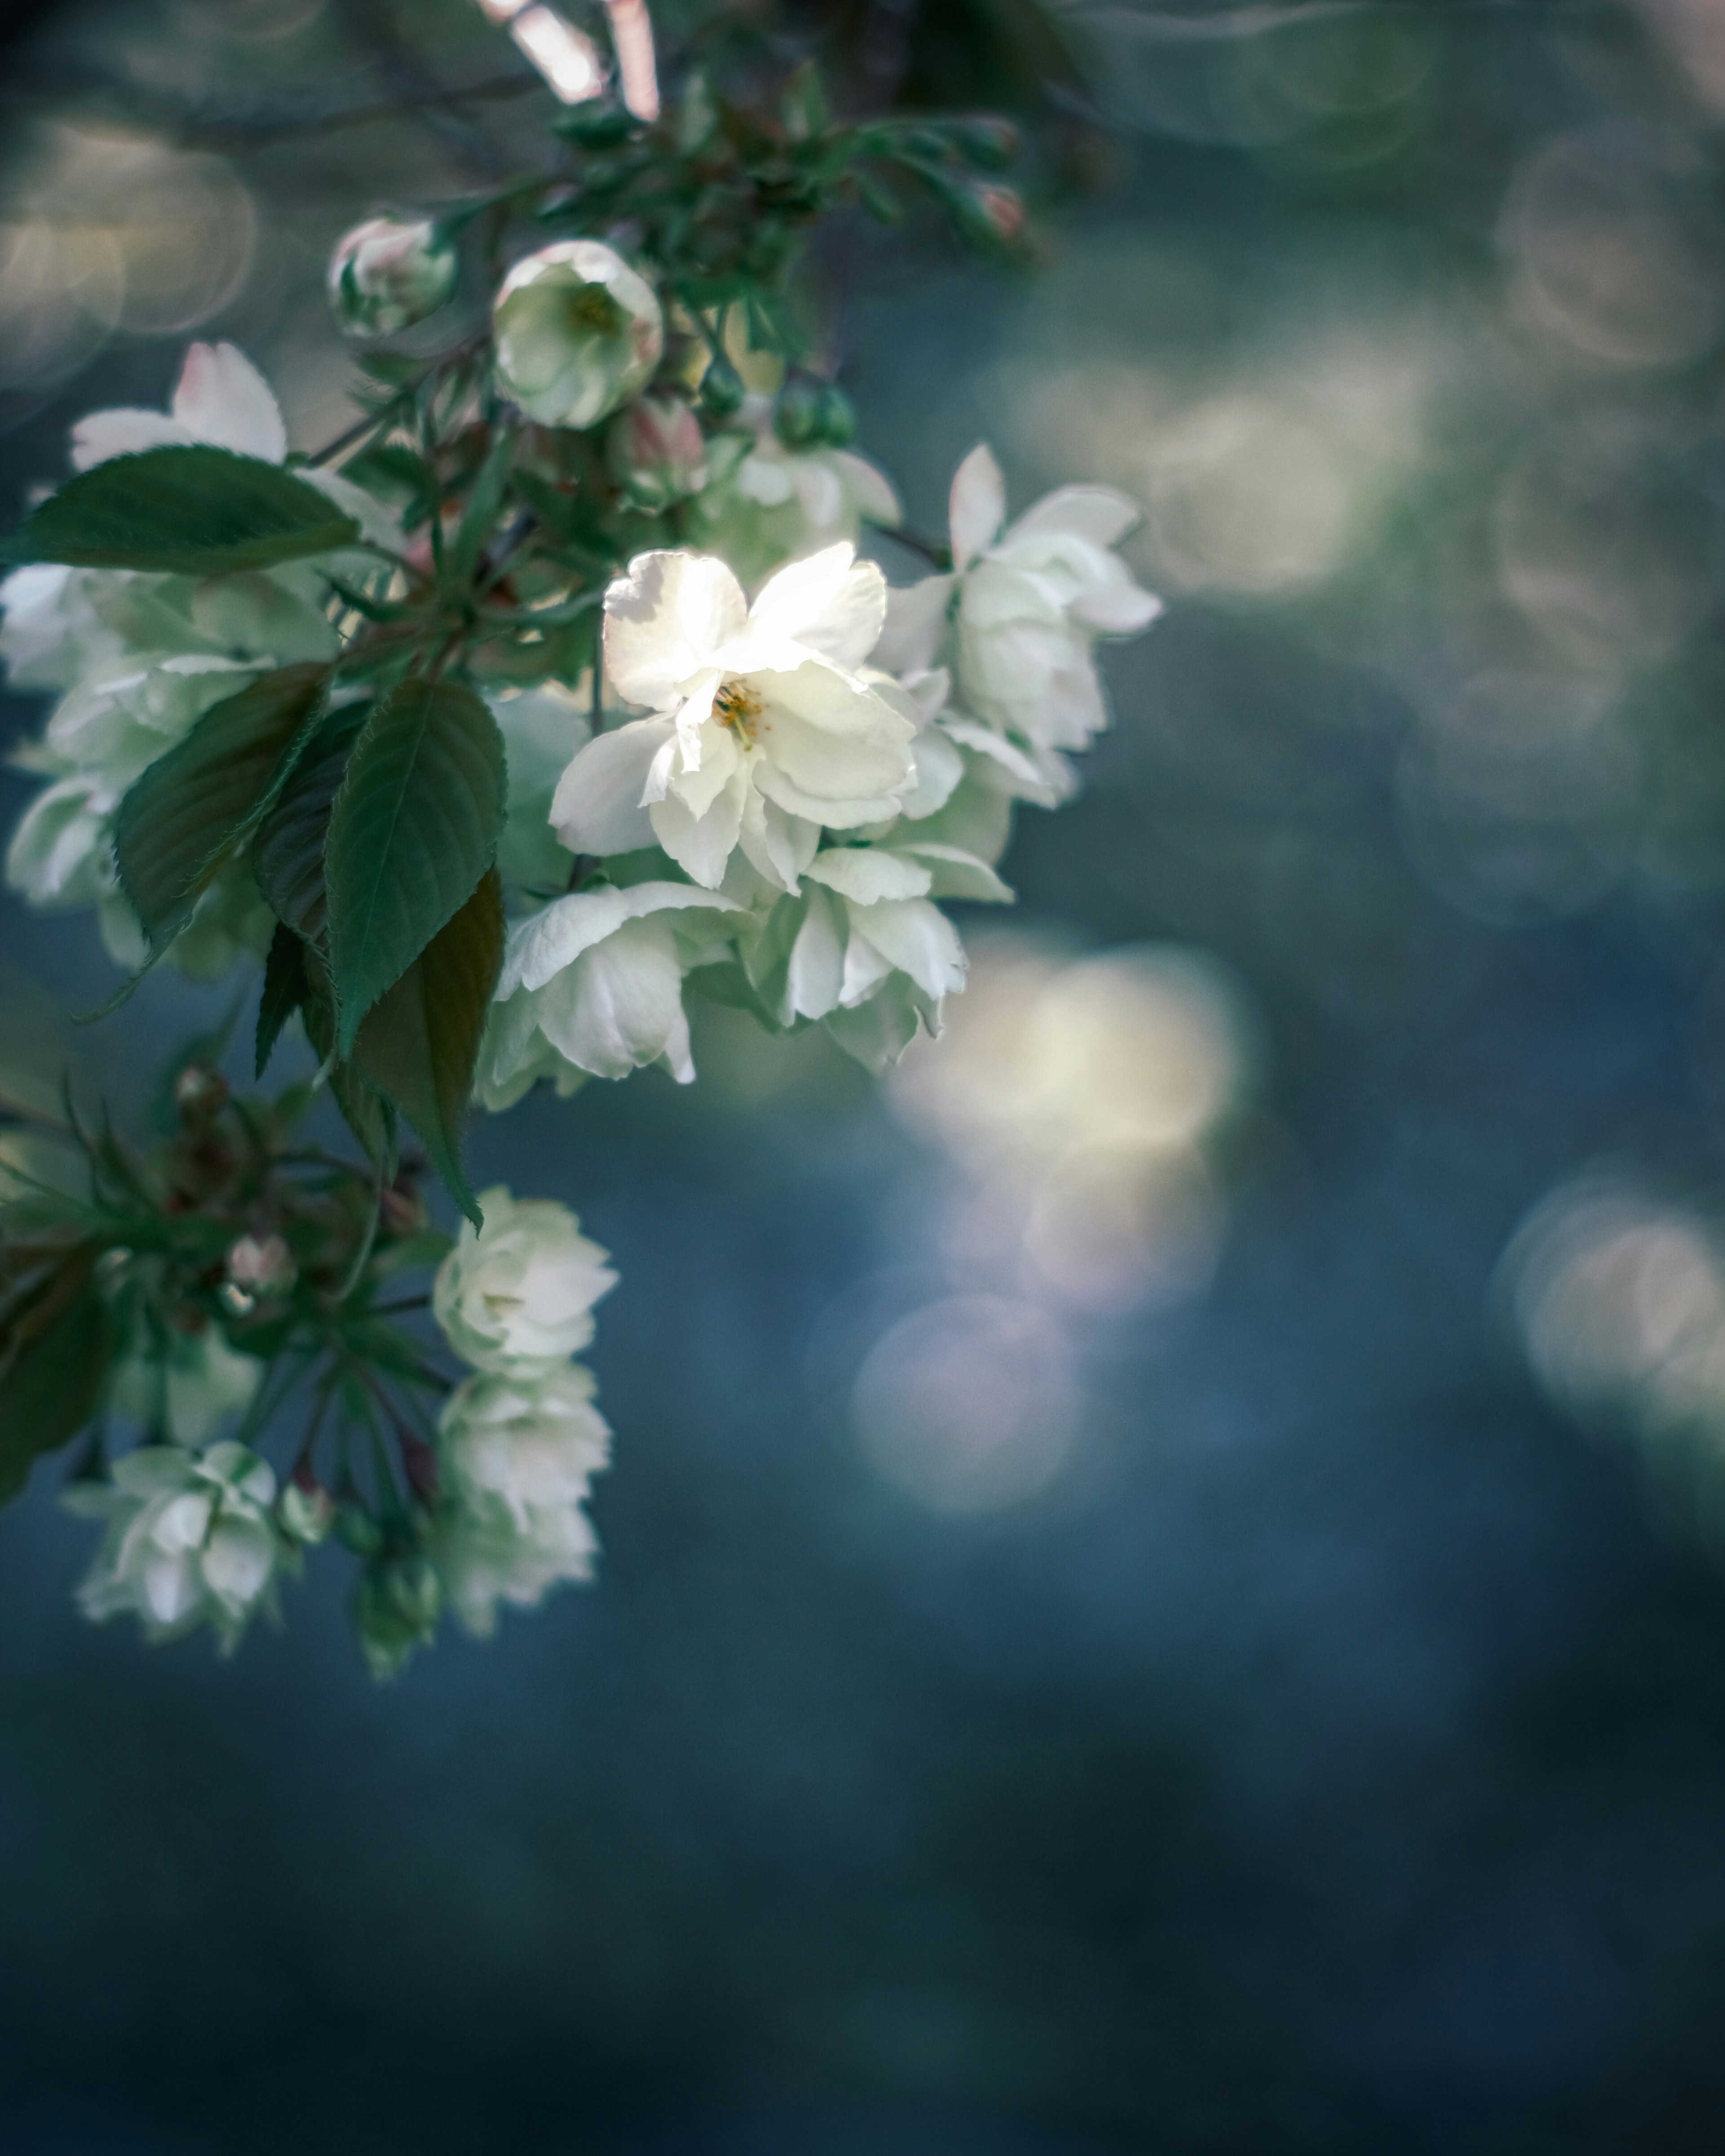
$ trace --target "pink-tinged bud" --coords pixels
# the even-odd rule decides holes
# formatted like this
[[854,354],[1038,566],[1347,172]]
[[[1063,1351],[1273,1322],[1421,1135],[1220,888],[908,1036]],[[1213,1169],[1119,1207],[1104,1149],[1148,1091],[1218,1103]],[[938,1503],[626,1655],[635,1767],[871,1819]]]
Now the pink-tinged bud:
[[353,228],[337,244],[331,259],[327,281],[331,299],[341,326],[352,333],[368,336],[390,336],[418,323],[446,303],[454,289],[458,270],[456,257],[430,222],[377,218]]
[[280,1235],[272,1234],[261,1237],[246,1235],[231,1245],[226,1256],[228,1281],[240,1291],[259,1296],[284,1293],[291,1287],[297,1276],[297,1266],[287,1244]]
[[607,439],[608,459],[614,475],[640,507],[655,511],[698,491],[707,480],[706,444],[693,410],[678,398],[643,398],[617,415]]

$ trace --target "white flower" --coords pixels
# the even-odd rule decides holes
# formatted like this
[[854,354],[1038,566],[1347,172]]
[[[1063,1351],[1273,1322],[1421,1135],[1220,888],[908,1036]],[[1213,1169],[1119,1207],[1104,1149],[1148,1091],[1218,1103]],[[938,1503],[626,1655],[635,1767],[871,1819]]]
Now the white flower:
[[552,1078],[562,1096],[573,1091],[587,1075],[619,1079],[637,1067],[660,1061],[680,1083],[695,1077],[682,997],[683,976],[691,967],[732,955],[716,916],[743,912],[736,901],[688,885],[653,880],[623,889],[608,886],[567,896],[512,927],[480,1065],[476,1091],[484,1106],[495,1111],[513,1105],[540,1077]]
[[177,1636],[207,1620],[230,1651],[271,1589],[281,1548],[270,1515],[276,1480],[269,1464],[240,1445],[223,1441],[199,1454],[172,1444],[145,1446],[120,1459],[106,1484],[74,1483],[64,1499],[69,1510],[105,1520],[107,1533],[77,1596],[85,1614],[95,1622],[126,1612],[137,1616],[152,1640]]
[[781,898],[742,954],[745,973],[769,1016],[783,1028],[803,1020],[823,1019],[843,1047],[874,1068],[897,1060],[921,1024],[937,1035],[944,998],[964,987],[968,963],[956,928],[933,901],[937,896],[1007,902],[1013,895],[986,863],[949,844],[921,840],[913,826],[901,825],[894,844],[826,849],[809,865],[801,896]]
[[100,903],[115,890],[110,833],[121,794],[97,774],[74,773],[52,783],[36,794],[15,829],[6,857],[6,878],[8,885],[36,907],[83,906]]
[[606,593],[603,650],[607,676],[622,698],[655,714],[594,740],[570,765],[552,804],[552,820],[572,851],[608,855],[657,842],[696,882],[716,889],[737,845],[761,874],[793,891],[824,827],[850,829],[891,817],[916,780],[911,747],[916,724],[856,675],[878,637],[886,603],[885,581],[874,564],[856,562],[847,543],[781,570],[749,607],[734,574],[723,562],[680,550],[642,554]]
[[577,1217],[553,1200],[515,1200],[506,1187],[498,1186],[480,1194],[484,1229],[465,1222],[457,1243],[439,1267],[434,1286],[434,1315],[455,1353],[478,1369],[504,1373],[557,1363],[588,1345],[594,1332],[591,1306],[616,1283],[603,1250],[580,1234]]
[[[1141,514],[1127,497],[1104,486],[1071,486],[1053,491],[1005,530],[1004,480],[987,445],[978,445],[964,460],[953,480],[950,510],[953,572],[896,593],[875,662],[893,672],[930,665],[950,652],[963,711],[1023,744],[1029,756],[1024,790],[1061,798],[1071,783],[1061,752],[1084,748],[1108,719],[1092,652],[1098,636],[1129,634],[1144,629],[1161,612],[1161,602],[1138,587],[1112,549]],[[986,753],[982,740],[948,718],[947,732]]]
[[436,1550],[437,1564],[457,1614],[476,1637],[493,1631],[498,1601],[533,1607],[553,1584],[591,1578],[598,1542],[583,1508],[593,1477],[609,1463],[609,1430],[592,1404],[594,1381],[584,1367],[572,1363],[529,1377],[482,1375],[468,1380],[450,1396],[439,1420],[439,1457],[449,1507]]
[[687,511],[691,535],[703,549],[720,555],[744,583],[752,585],[790,559],[842,541],[856,542],[865,522],[891,528],[900,523],[902,511],[891,484],[875,467],[852,451],[827,447],[788,448],[772,430],[768,400],[752,398],[742,415],[745,428],[720,436],[709,444],[710,481]]
[[227,1418],[249,1406],[261,1378],[263,1366],[256,1358],[231,1349],[218,1327],[209,1326],[194,1335],[172,1333],[149,1349],[136,1348],[117,1368],[110,1397],[115,1410],[179,1446],[195,1449],[208,1443]]
[[326,276],[331,300],[343,329],[367,336],[390,336],[424,320],[449,300],[455,285],[459,264],[452,248],[438,243],[434,226],[428,220],[406,221],[383,217],[366,220],[344,234],[332,251]]
[[496,376],[505,390],[531,418],[545,426],[588,429],[646,386],[663,352],[664,329],[660,304],[649,285],[611,248],[594,239],[557,242],[517,263],[498,290],[493,312]]

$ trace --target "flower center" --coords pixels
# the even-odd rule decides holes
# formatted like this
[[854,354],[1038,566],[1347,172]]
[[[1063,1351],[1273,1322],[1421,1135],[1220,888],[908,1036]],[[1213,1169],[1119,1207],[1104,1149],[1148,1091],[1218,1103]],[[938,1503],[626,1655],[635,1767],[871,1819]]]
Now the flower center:
[[720,722],[745,742],[752,742],[762,707],[759,698],[741,682],[731,681],[722,685],[715,696],[714,711]]

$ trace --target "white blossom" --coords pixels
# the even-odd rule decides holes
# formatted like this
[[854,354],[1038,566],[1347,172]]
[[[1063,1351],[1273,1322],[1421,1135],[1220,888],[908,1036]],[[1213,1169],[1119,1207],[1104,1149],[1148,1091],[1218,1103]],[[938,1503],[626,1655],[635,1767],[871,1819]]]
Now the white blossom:
[[952,571],[896,593],[874,663],[896,673],[951,658],[961,710],[942,721],[947,735],[978,752],[999,757],[1026,798],[1058,800],[1072,790],[1065,752],[1085,748],[1108,719],[1092,653],[1098,637],[1142,631],[1161,611],[1161,602],[1137,586],[1112,547],[1139,519],[1137,506],[1114,489],[1073,485],[1054,491],[1006,527],[1004,481],[987,445],[978,445],[960,466],[951,490]]
[[72,459],[75,470],[82,471],[114,456],[166,445],[206,444],[280,464],[288,453],[285,425],[273,393],[254,364],[234,344],[194,342],[188,350],[167,413],[128,407],[93,413],[74,425]]
[[480,1194],[484,1229],[464,1222],[456,1245],[444,1260],[434,1283],[433,1312],[454,1353],[477,1369],[502,1373],[555,1365],[588,1344],[594,1332],[591,1306],[616,1283],[603,1250],[580,1234],[577,1217],[554,1200],[516,1200],[506,1187],[497,1186]]
[[571,1363],[528,1375],[479,1375],[465,1382],[447,1401],[439,1422],[439,1456],[447,1504],[435,1558],[451,1603],[468,1630],[482,1638],[494,1630],[498,1602],[532,1608],[554,1584],[591,1578],[598,1542],[584,1509],[593,1477],[609,1462],[609,1430],[592,1404],[594,1381],[583,1366]]
[[773,433],[769,400],[753,397],[744,407],[738,428],[709,442],[709,483],[689,506],[690,534],[704,550],[721,556],[745,584],[754,584],[788,560],[841,542],[856,542],[865,523],[891,528],[901,521],[901,508],[889,480],[872,464],[850,450],[827,447],[788,448]]
[[511,927],[479,1070],[477,1090],[481,1103],[493,1111],[513,1104],[540,1078],[550,1078],[565,1096],[591,1075],[615,1080],[646,1064],[660,1063],[682,1084],[695,1077],[682,994],[683,975],[693,967],[732,956],[721,916],[743,911],[737,901],[685,884],[652,880],[624,888],[605,886],[564,896]]
[[343,329],[367,336],[391,336],[429,317],[448,300],[454,289],[459,265],[453,249],[439,240],[432,222],[381,217],[366,220],[344,234],[332,251],[326,276],[331,300]]
[[94,1622],[131,1613],[155,1641],[176,1637],[207,1621],[230,1651],[254,1614],[270,1597],[281,1548],[271,1514],[277,1485],[269,1464],[239,1444],[223,1441],[200,1453],[174,1445],[148,1445],[121,1458],[105,1483],[74,1483],[63,1499],[71,1511],[104,1520],[107,1528],[96,1558],[78,1592],[79,1605]]
[[808,866],[800,895],[780,898],[742,953],[745,973],[769,1016],[784,1029],[803,1020],[823,1020],[843,1047],[874,1069],[896,1060],[920,1026],[938,1034],[944,998],[963,988],[968,964],[957,931],[934,901],[942,896],[1005,903],[1013,895],[988,865],[957,848],[918,839],[915,826],[899,825],[894,844],[825,849]]
[[546,426],[590,428],[647,385],[662,353],[664,335],[662,311],[652,288],[614,249],[595,239],[574,239],[554,243],[515,264],[497,293],[493,312],[496,374],[503,388],[530,418]]
[[736,577],[723,562],[680,550],[642,554],[606,593],[603,651],[608,679],[627,702],[648,707],[653,715],[595,739],[570,765],[552,804],[552,820],[571,851],[608,855],[657,843],[696,882],[716,890],[737,845],[760,874],[793,891],[824,828],[850,829],[892,817],[916,779],[911,749],[916,723],[857,675],[879,635],[886,597],[881,572],[843,543],[778,572],[749,607]]

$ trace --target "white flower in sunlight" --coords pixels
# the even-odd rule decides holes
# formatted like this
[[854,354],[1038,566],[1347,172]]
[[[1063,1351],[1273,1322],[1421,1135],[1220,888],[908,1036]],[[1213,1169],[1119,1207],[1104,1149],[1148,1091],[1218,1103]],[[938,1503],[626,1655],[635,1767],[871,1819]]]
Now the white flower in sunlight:
[[614,249],[595,239],[555,242],[515,264],[498,291],[493,311],[496,377],[506,392],[539,424],[580,429],[591,427],[646,386],[662,354],[664,336],[663,315],[652,287]]
[[136,1348],[119,1365],[111,1386],[110,1404],[116,1412],[178,1446],[196,1449],[210,1442],[228,1417],[240,1413],[250,1404],[261,1378],[263,1365],[256,1358],[233,1350],[216,1326],[192,1335],[173,1334],[149,1349]]
[[913,826],[894,844],[825,849],[808,865],[801,895],[780,899],[754,938],[742,945],[743,970],[774,1022],[788,1029],[801,1020],[823,1019],[840,1045],[873,1069],[896,1061],[921,1024],[932,1034],[940,1032],[944,998],[964,987],[968,962],[957,929],[933,901],[937,896],[1009,902],[1013,894],[987,864],[948,844],[921,842]]
[[480,1194],[484,1229],[464,1222],[456,1246],[443,1260],[434,1285],[433,1308],[437,1321],[454,1353],[479,1370],[505,1373],[558,1363],[590,1342],[594,1332],[592,1307],[616,1282],[605,1261],[607,1253],[580,1234],[577,1216],[554,1200],[516,1200],[506,1187],[497,1186]]
[[583,1366],[569,1363],[526,1377],[480,1375],[467,1381],[450,1396],[440,1418],[439,1449],[448,1507],[436,1548],[436,1562],[451,1603],[468,1630],[482,1638],[494,1630],[498,1602],[530,1609],[555,1584],[591,1578],[598,1542],[584,1508],[593,1476],[608,1465],[610,1430],[592,1404],[594,1380]]
[[78,1592],[79,1604],[93,1622],[131,1613],[154,1641],[174,1637],[208,1621],[231,1651],[254,1613],[269,1599],[281,1548],[270,1512],[275,1498],[275,1476],[269,1464],[240,1445],[223,1441],[199,1454],[175,1445],[149,1445],[120,1459],[106,1483],[74,1483],[63,1500],[69,1510],[105,1521],[106,1532],[97,1558]]
[[439,244],[432,222],[381,217],[366,220],[344,234],[331,253],[326,282],[332,305],[344,330],[365,336],[391,336],[426,319],[444,304],[454,291],[458,273],[457,257],[448,244]]
[[889,481],[872,464],[850,450],[827,447],[788,448],[773,434],[769,400],[757,397],[744,408],[744,428],[715,437],[708,444],[710,478],[688,510],[690,533],[705,550],[721,555],[743,583],[752,585],[790,559],[840,542],[856,542],[865,523],[893,529],[901,520],[901,508]]
[[660,1062],[680,1084],[695,1077],[682,995],[683,975],[693,967],[732,955],[718,916],[743,912],[735,900],[683,884],[654,880],[622,889],[607,886],[564,896],[511,928],[475,1086],[481,1103],[493,1111],[514,1104],[539,1078],[550,1078],[565,1096],[590,1075],[618,1080],[636,1067]]
[[1137,506],[1114,490],[1096,485],[1057,489],[1008,526],[1004,479],[987,445],[978,445],[961,465],[951,490],[952,571],[896,593],[875,663],[896,673],[951,655],[963,712],[1024,743],[1036,762],[1027,774],[1029,785],[1070,792],[1060,752],[1082,749],[1108,721],[1092,653],[1098,637],[1140,632],[1162,612],[1160,601],[1138,587],[1112,548],[1140,518]]
[[553,803],[552,820],[572,851],[611,855],[657,842],[696,882],[716,889],[737,845],[759,872],[789,891],[814,852],[821,827],[851,828],[891,818],[914,783],[914,721],[856,675],[878,637],[886,597],[880,572],[841,544],[779,572],[749,608],[736,577],[723,562],[679,550],[642,554],[606,593],[604,638],[606,675],[621,696],[655,714],[594,740],[572,763]]

